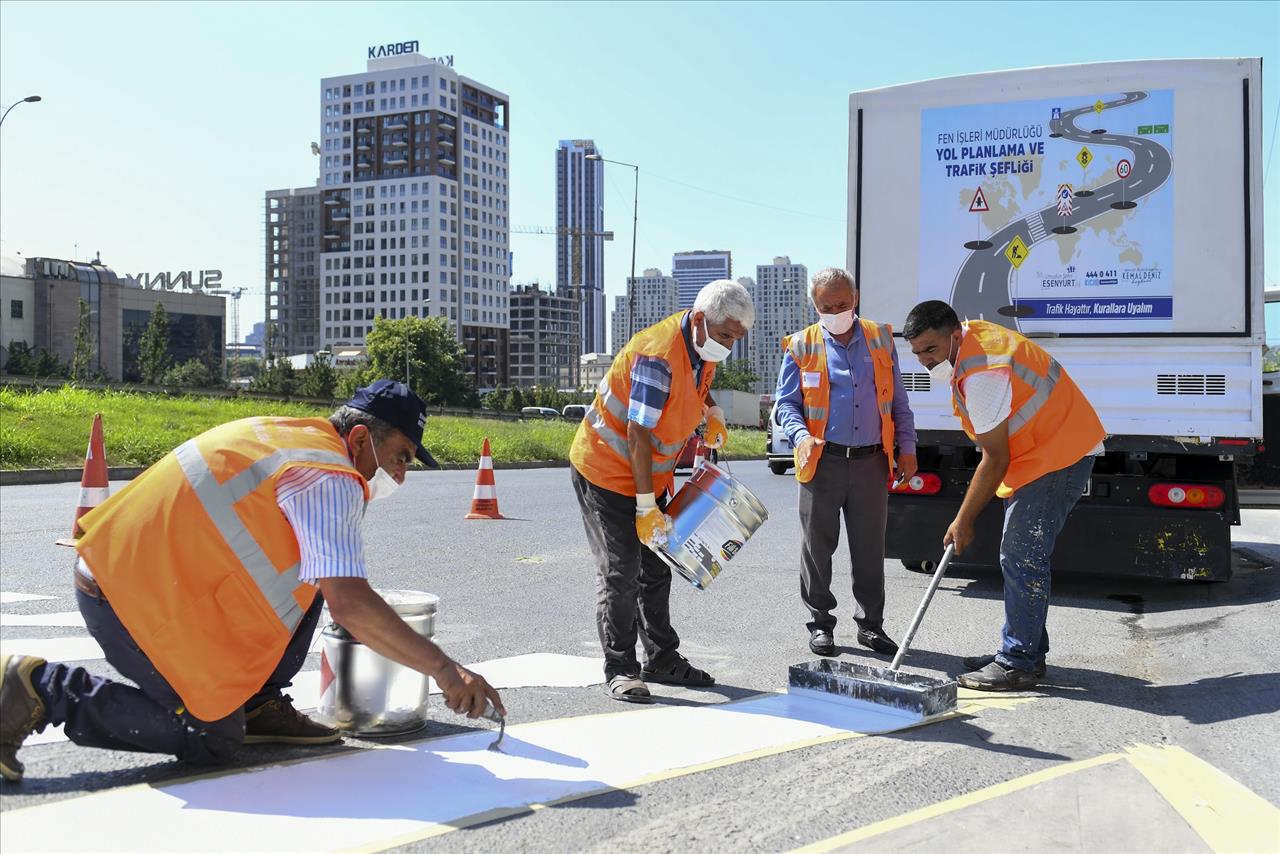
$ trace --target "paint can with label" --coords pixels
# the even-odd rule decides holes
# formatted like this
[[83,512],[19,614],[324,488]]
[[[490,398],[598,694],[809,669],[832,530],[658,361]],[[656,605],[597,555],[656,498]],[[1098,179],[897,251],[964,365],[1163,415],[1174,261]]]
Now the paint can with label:
[[[428,719],[429,680],[426,675],[381,656],[359,642],[339,624],[331,623],[322,631],[321,694],[315,717],[319,721],[349,734],[364,736],[389,736],[413,732],[425,726]],[[432,594],[418,591],[390,590],[377,592],[415,632],[428,639],[432,639],[439,598]]]
[[697,468],[668,505],[666,512],[674,523],[665,546],[655,550],[669,566],[700,590],[705,590],[769,516],[765,507],[747,488],[714,463],[705,462]]

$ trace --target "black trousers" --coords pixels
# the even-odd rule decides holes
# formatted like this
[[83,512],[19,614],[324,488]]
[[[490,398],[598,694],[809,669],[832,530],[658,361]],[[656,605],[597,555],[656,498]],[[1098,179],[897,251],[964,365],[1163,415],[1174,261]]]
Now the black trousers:
[[257,694],[231,715],[215,721],[202,721],[185,710],[181,698],[142,652],[105,598],[95,598],[77,589],[76,599],[90,634],[103,648],[107,662],[137,686],[95,675],[81,667],[51,661],[34,673],[36,690],[46,703],[48,724],[63,724],[66,736],[75,744],[109,749],[169,754],[197,764],[219,764],[229,761],[244,740],[246,714],[268,700],[279,698],[303,666],[323,606],[323,597],[317,594],[289,643],[277,667]]
[[669,599],[672,577],[671,570],[656,554],[640,543],[635,528],[636,498],[603,489],[593,484],[571,467],[572,482],[582,511],[584,527],[596,566],[597,590],[597,626],[605,661],[606,680],[618,675],[639,676],[635,646],[638,637],[644,649],[646,665],[665,666],[676,655],[680,639],[670,623]]

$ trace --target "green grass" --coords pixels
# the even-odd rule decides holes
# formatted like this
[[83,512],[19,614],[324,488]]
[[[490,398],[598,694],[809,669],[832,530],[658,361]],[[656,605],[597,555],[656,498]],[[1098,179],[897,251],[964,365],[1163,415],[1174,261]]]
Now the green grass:
[[[76,467],[82,465],[94,413],[102,412],[107,459],[110,466],[149,466],[183,441],[223,422],[256,415],[325,416],[330,410],[312,405],[259,399],[157,396],[127,392],[88,390],[67,386],[57,389],[31,390],[0,387],[0,469]],[[439,462],[476,464],[484,438],[489,437],[494,460],[500,462],[565,460],[577,424],[563,421],[503,421],[439,416],[428,419],[425,443]],[[730,430],[729,455],[760,457],[763,447],[762,431],[736,429]]]

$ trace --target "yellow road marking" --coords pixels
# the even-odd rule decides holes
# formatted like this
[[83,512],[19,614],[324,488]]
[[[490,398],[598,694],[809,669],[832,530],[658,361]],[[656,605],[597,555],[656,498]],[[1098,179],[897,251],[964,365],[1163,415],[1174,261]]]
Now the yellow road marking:
[[1154,747],[1138,745],[1127,749],[1127,759],[1187,822],[1212,850],[1222,852],[1255,852],[1280,850],[1280,809],[1220,770],[1177,746]]
[[1067,763],[987,787],[894,817],[877,822],[794,850],[791,854],[811,854],[831,851],[873,837],[968,807],[1064,776],[1124,759],[1121,753],[1109,753],[1094,758]]

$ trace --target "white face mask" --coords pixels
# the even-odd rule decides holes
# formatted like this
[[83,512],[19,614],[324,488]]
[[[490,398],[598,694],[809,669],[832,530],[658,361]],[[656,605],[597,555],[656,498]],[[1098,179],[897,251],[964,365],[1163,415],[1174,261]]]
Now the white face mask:
[[381,467],[371,437],[370,442],[370,447],[375,459],[375,464],[378,466],[372,478],[368,483],[369,489],[369,498],[370,502],[388,497],[398,489],[400,485],[386,470]]
[[695,336],[694,349],[705,362],[718,363],[730,356],[731,350],[710,336],[708,327],[704,316],[703,326],[705,341],[702,345],[696,344],[696,334]]
[[847,333],[852,327],[856,319],[855,311],[851,310],[835,314],[825,314],[819,313],[819,320],[823,328],[833,335],[841,335]]
[[[939,362],[929,369],[932,382],[940,386],[950,386],[954,373],[954,369],[950,359],[952,347],[949,347],[947,358]],[[952,338],[952,345],[954,345],[954,339]]]

